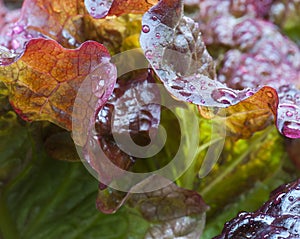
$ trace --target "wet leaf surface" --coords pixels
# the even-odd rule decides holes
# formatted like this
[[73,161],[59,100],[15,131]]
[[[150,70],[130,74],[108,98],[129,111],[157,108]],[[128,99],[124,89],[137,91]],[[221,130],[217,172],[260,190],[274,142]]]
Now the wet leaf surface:
[[[98,209],[110,213],[117,209],[126,201],[129,206],[135,208],[140,214],[143,219],[147,221],[148,225],[144,238],[197,238],[201,236],[205,220],[205,213],[208,207],[204,202],[199,194],[193,191],[180,188],[170,181],[160,176],[153,176],[141,182],[133,187],[131,191],[139,191],[143,193],[123,193],[109,189],[99,192],[97,202]],[[147,188],[149,184],[155,184],[159,185],[166,182],[167,186],[155,191],[148,192],[151,187]]]
[[[64,49],[56,41],[43,39],[34,39],[27,44],[25,52],[21,59],[9,66],[1,68],[0,78],[10,90],[10,101],[16,111],[26,120],[48,120],[66,129],[71,130],[71,117],[73,109],[73,105],[78,89],[85,78],[94,71],[101,71],[102,68],[110,68],[112,72],[116,70],[113,65],[109,63],[110,56],[105,47],[98,43],[94,42],[86,42],[79,48],[75,50]],[[98,88],[96,83],[90,90],[94,94],[111,90],[109,87],[115,80],[111,73],[107,78],[103,79],[105,72],[100,72],[104,74],[95,79],[101,85],[103,82],[104,88]],[[106,92],[101,100],[105,101],[111,93]]]
[[[147,155],[147,145],[151,142],[151,138],[155,137],[160,120],[160,97],[158,89],[154,84],[154,80],[151,72],[145,69],[126,74],[118,79],[116,85],[112,94],[106,104],[99,111],[96,115],[95,124],[95,133],[92,130],[89,134],[96,134],[86,141],[89,142],[84,146],[83,151],[91,166],[96,172],[102,184],[109,185],[112,179],[120,177],[124,173],[119,172],[120,169],[127,170],[131,167],[137,158]],[[112,168],[111,162],[116,166],[116,170]]]
[[299,238],[299,233],[300,219],[299,214],[300,192],[300,181],[297,180],[289,184],[284,185],[275,190],[270,196],[269,201],[264,204],[259,210],[254,213],[249,213],[243,212],[226,224],[221,235],[215,238],[266,238],[276,238],[280,237],[289,238]]
[[2,12],[0,19],[0,24],[3,20],[3,26],[0,32],[0,65],[8,65],[19,59],[24,52],[26,43],[33,38],[50,38],[56,41],[66,48],[74,48],[78,47],[87,40],[95,40],[105,45],[111,53],[119,53],[122,47],[131,49],[139,46],[138,42],[138,38],[140,25],[140,16],[136,15],[127,15],[123,17],[111,19],[104,19],[98,20],[93,18],[88,14],[82,1],[59,1],[37,0],[25,0],[21,10],[9,11],[2,7]]
[[[245,138],[250,136],[255,132],[263,129],[271,123],[271,113],[275,117],[278,130],[284,135],[291,138],[299,138],[299,119],[293,118],[292,120],[287,116],[283,114],[281,108],[277,109],[279,103],[278,94],[279,86],[292,82],[297,82],[299,78],[299,51],[296,45],[288,41],[270,24],[261,20],[254,20],[248,19],[238,24],[236,19],[231,12],[224,16],[232,19],[232,27],[226,33],[231,32],[227,40],[230,47],[237,46],[243,51],[248,51],[252,54],[260,55],[253,58],[257,67],[257,59],[263,61],[268,57],[267,63],[274,64],[274,69],[280,68],[270,78],[269,67],[261,64],[259,69],[253,67],[248,69],[238,60],[239,52],[233,52],[231,57],[227,57],[219,76],[222,82],[216,80],[214,61],[207,51],[196,23],[183,15],[183,6],[181,1],[171,2],[166,0],[160,2],[149,10],[143,17],[142,30],[140,41],[146,57],[169,92],[179,100],[190,102],[202,106],[224,108],[219,113],[228,116],[226,121],[230,124],[229,133],[238,137]],[[278,54],[274,52],[271,58],[265,45],[270,45],[269,34],[275,36],[274,46],[286,44],[277,50]],[[283,75],[288,65],[291,69],[287,77],[278,82],[278,73]],[[241,67],[240,76],[248,78],[242,81],[234,74],[240,74],[233,66]],[[236,132],[242,132],[241,127],[246,127],[247,131],[243,134],[235,135]],[[243,57],[250,67],[252,57]],[[262,26],[269,27],[270,31],[263,33]],[[224,25],[226,21],[222,21],[224,32],[228,27]],[[256,73],[264,79],[257,81]],[[213,2],[211,7],[217,7],[217,2]],[[219,29],[211,27],[213,33]],[[227,10],[231,7],[226,0]],[[264,39],[254,47],[260,38]],[[267,93],[261,98],[263,90]],[[212,24],[212,20],[208,18],[209,24]],[[221,33],[220,39],[225,39]],[[215,12],[209,13],[214,17]],[[294,115],[298,115],[297,108]],[[286,55],[291,56],[285,60]],[[220,82],[226,83],[230,88]],[[260,88],[265,85],[272,86]],[[217,41],[213,44],[221,44]],[[234,89],[242,89],[241,92]],[[240,88],[238,83],[243,84]],[[251,77],[247,76],[248,71]],[[211,37],[215,40],[219,38]]]
[[49,37],[61,43],[63,46],[71,48],[78,47],[82,43],[81,34],[81,29],[82,19],[84,12],[84,5],[79,1],[65,1],[61,2],[57,1],[29,0],[26,0],[22,6],[18,21],[8,23],[2,31],[1,30],[0,44],[11,50],[15,54],[17,55],[15,61],[24,53],[26,43],[31,39],[36,38],[47,38]]
[[115,16],[117,16],[130,13],[139,14],[146,12],[149,8],[158,2],[157,0],[85,0],[84,2],[87,10],[92,17],[97,18],[103,18],[107,16],[117,15]]

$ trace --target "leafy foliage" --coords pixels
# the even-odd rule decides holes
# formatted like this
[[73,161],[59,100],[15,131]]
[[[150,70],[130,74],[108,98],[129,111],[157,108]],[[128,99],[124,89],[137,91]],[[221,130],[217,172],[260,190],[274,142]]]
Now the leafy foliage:
[[145,0],[140,1],[138,0],[93,0],[85,0],[85,5],[89,13],[95,18],[101,18],[112,15],[117,15],[117,16],[129,13],[133,13],[137,14],[146,12],[150,7],[157,3],[157,0],[149,0],[151,1]]
[[[193,18],[201,23],[200,28],[203,34],[204,41],[209,48],[220,49],[224,49],[226,53],[218,57],[221,63],[218,67],[218,80],[224,83],[228,86],[234,89],[243,89],[246,87],[254,88],[262,85],[266,85],[270,86],[276,90],[278,95],[277,104],[273,105],[278,110],[270,110],[275,114],[277,129],[284,135],[291,138],[298,138],[299,132],[298,128],[299,124],[299,112],[298,103],[294,95],[298,95],[300,64],[300,52],[298,46],[281,34],[273,24],[258,17],[264,15],[259,11],[265,8],[258,7],[250,0],[243,9],[243,3],[230,1],[222,1],[221,8],[218,1],[198,1],[202,4],[198,15]],[[256,4],[266,4],[266,9],[272,8],[271,1],[261,1]]]
[[[73,105],[78,89],[85,78],[94,71],[98,72],[105,68],[109,68],[115,72],[114,66],[108,62],[110,57],[108,51],[101,44],[94,42],[86,42],[78,50],[71,50],[65,49],[59,45],[56,41],[43,39],[33,39],[26,45],[26,49],[20,60],[13,64],[1,69],[0,78],[6,85],[10,91],[10,100],[16,111],[26,120],[49,120],[66,129],[71,129],[71,117],[73,109]],[[100,93],[96,91],[103,91],[103,102],[111,93],[109,85],[114,84],[115,79],[113,73],[104,79],[100,77],[95,79],[98,83],[94,85],[101,84],[106,85],[107,89],[89,88],[95,95]]]
[[[0,0],[0,237],[5,239],[30,238],[200,238],[211,238],[219,233],[224,224],[240,210],[257,211],[253,213],[242,213],[225,225],[221,238],[274,236],[274,232],[279,231],[278,235],[294,238],[299,236],[299,176],[300,94],[299,7],[298,1],[272,0],[257,1],[253,0],[171,0],[128,0],[81,0],[75,1],[25,0],[21,9],[11,10]],[[172,165],[168,173],[177,175],[178,168],[188,168],[175,183],[157,175],[129,184],[125,181],[121,183],[128,185],[128,193],[113,190],[109,184],[123,177],[118,171],[109,170],[103,159],[108,157],[110,164],[133,173],[155,171],[169,164],[176,155],[180,160],[177,165]],[[112,55],[141,46],[148,61],[145,68],[120,76]],[[157,129],[163,126],[168,136],[158,155],[148,157],[146,148],[153,138],[161,140],[164,134]],[[83,159],[100,183],[93,179],[80,164],[73,140],[83,148]],[[270,200],[257,210],[272,189],[291,180],[297,180],[280,188],[272,194]],[[166,183],[165,187],[154,191],[148,190],[152,183]],[[173,103],[174,111],[159,106],[163,102]],[[158,80],[168,92],[160,99],[161,93]],[[131,65],[133,59],[127,58],[125,64]],[[71,137],[71,122],[74,130]]]
[[[101,175],[101,183],[108,185],[112,179],[119,176],[117,171],[111,170],[108,163],[103,157],[107,157],[113,164],[122,169],[127,170],[132,166],[137,158],[130,155],[138,155],[127,148],[127,152],[122,151],[122,143],[128,145],[131,139],[134,146],[142,146],[147,145],[151,141],[150,134],[155,135],[157,131],[160,120],[160,116],[159,93],[157,88],[153,87],[154,80],[150,70],[145,69],[137,72],[126,74],[118,79],[113,92],[107,102],[96,115],[95,130],[95,135],[91,135],[87,143],[84,147],[85,158],[87,158],[91,167],[97,172],[97,175]],[[92,147],[99,144],[103,152],[95,151]],[[145,148],[142,148],[143,152],[138,153],[146,155]],[[120,139],[118,142],[115,141],[116,137]],[[152,104],[149,104],[149,99]]]
[[224,228],[221,236],[215,238],[249,238],[247,237],[258,238],[268,237],[271,238],[275,237],[294,238],[299,238],[299,232],[300,220],[299,216],[300,186],[299,180],[298,180],[289,184],[281,186],[272,193],[269,200],[257,211],[254,213],[240,213],[237,218],[231,220]]

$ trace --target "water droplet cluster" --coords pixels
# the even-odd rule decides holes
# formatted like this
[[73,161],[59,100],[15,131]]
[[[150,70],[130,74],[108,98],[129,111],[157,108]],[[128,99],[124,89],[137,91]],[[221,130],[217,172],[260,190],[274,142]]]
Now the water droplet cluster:
[[257,211],[253,213],[247,213],[245,212],[239,213],[237,217],[226,223],[221,235],[214,239],[218,239],[251,238],[300,238],[300,178],[294,182],[280,187],[272,193],[269,200]]

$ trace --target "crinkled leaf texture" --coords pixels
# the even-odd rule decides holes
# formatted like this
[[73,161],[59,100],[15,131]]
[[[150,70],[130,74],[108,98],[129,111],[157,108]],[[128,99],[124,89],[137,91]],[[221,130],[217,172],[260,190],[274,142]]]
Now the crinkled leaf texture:
[[157,3],[157,0],[85,0],[84,2],[87,10],[90,14],[92,16],[95,18],[103,18],[107,16],[117,15],[117,16],[130,13],[136,13],[134,14],[142,13],[146,12],[150,7]]
[[288,238],[292,239],[300,237],[300,230],[299,232],[300,224],[300,179],[299,179],[291,183],[282,186],[275,190],[271,195],[269,201],[264,204],[261,208],[254,213],[240,213],[237,217],[226,223],[221,235],[214,238],[218,239],[227,238]]
[[[260,85],[268,85],[275,89],[279,95],[276,124],[281,133],[291,138],[298,138],[299,132],[299,103],[300,55],[300,51],[297,45],[279,32],[277,27],[271,23],[254,17],[260,16],[256,8],[251,7],[253,3],[250,1],[246,3],[246,8],[240,14],[236,14],[236,8],[234,3],[229,1],[222,1],[222,8],[217,1],[207,1],[203,0],[201,3],[201,10],[196,18],[199,22],[204,35],[204,40],[208,47],[221,49],[225,46],[227,50],[220,65],[218,75],[219,81],[225,83],[230,87],[236,89],[242,89],[246,87],[254,88]],[[268,8],[274,9],[277,3],[271,6],[269,1]],[[292,0],[290,7],[293,8],[295,3]]]
[[81,27],[83,19],[84,9],[83,1],[63,1],[25,0],[22,6],[21,12],[17,21],[8,21],[0,31],[0,44],[8,49],[7,57],[3,59],[1,63],[5,65],[10,64],[18,59],[23,54],[27,42],[33,38],[47,38],[49,37],[59,42],[64,46],[70,48],[78,47],[83,41],[81,32]]
[[121,47],[126,48],[130,44],[137,47],[138,42],[137,37],[133,34],[139,34],[140,28],[140,16],[132,15],[122,18],[106,19],[100,20],[92,18],[86,11],[83,1],[77,1],[66,0],[62,1],[42,0],[25,0],[21,10],[11,11],[1,7],[3,14],[0,18],[1,27],[0,32],[0,65],[7,65],[12,63],[21,57],[25,49],[26,43],[33,38],[50,38],[57,41],[63,46],[67,48],[74,48],[78,47],[87,40],[94,40],[102,43],[113,53],[119,52]]
[[[88,91],[98,97],[99,107],[103,105],[112,92],[116,77],[116,69],[114,65],[110,63],[110,56],[105,47],[96,42],[86,42],[77,49],[72,50],[64,48],[54,40],[38,39],[29,40],[23,55],[17,62],[5,67],[1,67],[0,76],[0,80],[3,81],[10,91],[10,99],[11,103],[17,112],[26,120],[47,120],[71,131],[71,123],[73,110],[73,106],[78,90],[85,78],[93,76],[93,85],[90,85]],[[80,119],[86,115],[84,111],[82,115],[76,114]]]
[[[139,156],[143,156],[147,155],[147,146],[156,134],[160,120],[160,92],[155,86],[153,77],[151,73],[148,69],[144,69],[126,74],[118,78],[113,92],[106,103],[96,114],[95,130],[90,130],[88,138],[83,143],[83,152],[85,157],[103,185],[109,185],[113,179],[118,179],[124,172],[119,169],[128,170]],[[83,136],[83,133],[78,134]]]
[[[201,236],[205,223],[205,213],[208,207],[197,192],[181,188],[177,186],[172,182],[160,176],[154,175],[137,184],[127,193],[123,193],[109,189],[105,191],[99,191],[97,203],[97,207],[102,211],[108,213],[114,212],[117,209],[126,201],[129,206],[135,208],[140,214],[142,218],[148,222],[148,226],[144,233],[144,238],[198,238]],[[150,184],[155,184],[159,185],[163,184],[167,186],[154,191],[149,191],[151,188]],[[130,193],[138,190],[140,193]],[[112,203],[114,199],[116,203]]]
[[[287,137],[296,138],[300,138],[300,119],[298,116],[299,110],[297,105],[292,105],[296,108],[294,118],[292,119],[278,108],[279,101],[277,92],[275,88],[264,86],[251,89],[235,90],[230,88],[216,80],[214,62],[206,49],[199,30],[198,24],[189,18],[183,16],[183,1],[176,1],[162,0],[148,11],[143,17],[142,30],[140,41],[146,57],[169,92],[178,99],[200,105],[200,108],[204,107],[210,107],[225,108],[215,114],[225,117],[230,116],[225,120],[230,132],[237,137],[247,138],[255,132],[264,128],[269,125],[273,114],[278,122],[276,124],[279,131]],[[243,135],[244,128],[247,129]],[[204,108],[204,112],[208,109]]]

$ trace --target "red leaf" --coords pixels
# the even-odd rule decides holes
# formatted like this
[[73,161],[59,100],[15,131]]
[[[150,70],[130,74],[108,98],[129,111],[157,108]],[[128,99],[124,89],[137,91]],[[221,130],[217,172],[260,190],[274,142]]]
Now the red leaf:
[[107,16],[117,15],[118,16],[125,14],[132,13],[137,14],[146,12],[153,5],[159,1],[157,0],[84,0],[87,11],[91,14],[89,15],[93,16],[95,18],[103,18]]
[[[39,39],[30,40],[27,45],[23,56],[16,62],[8,66],[1,68],[0,74],[0,78],[10,90],[10,101],[18,113],[26,120],[48,120],[66,129],[71,130],[71,119],[73,108],[73,104],[79,87],[86,77],[93,73],[100,73],[103,75],[96,75],[95,82],[102,83],[104,87],[98,90],[105,92],[98,100],[105,102],[111,93],[115,81],[116,73],[115,66],[109,63],[110,56],[105,47],[98,43],[94,42],[86,42],[79,48],[74,50],[66,49],[53,40]],[[88,88],[93,94],[97,94],[96,88]],[[111,74],[107,74],[102,70],[107,68],[111,70]]]
[[[207,51],[200,34],[198,24],[183,15],[183,3],[179,0],[175,1],[161,0],[158,4],[150,9],[143,17],[143,26],[140,41],[146,57],[169,92],[179,100],[190,102],[205,107],[226,108],[216,113],[226,118],[226,124],[230,134],[244,138],[251,136],[254,132],[261,130],[270,124],[271,114],[275,116],[278,130],[287,137],[296,138],[300,137],[300,119],[297,115],[300,111],[296,109],[294,118],[283,117],[283,113],[278,108],[279,100],[277,96],[278,85],[286,84],[281,82],[274,85],[264,81],[258,81],[257,77],[252,77],[250,82],[246,80],[240,81],[243,86],[241,91],[230,88],[216,80],[214,61]],[[237,45],[246,50],[252,48],[254,43],[260,44],[262,38],[261,33],[257,28],[262,30],[263,21],[259,20],[254,23],[250,20],[245,20],[242,25],[235,25],[237,21],[232,20],[228,31],[235,30],[232,34],[228,34],[228,44]],[[282,55],[291,54],[283,64],[282,68],[290,64],[291,68],[299,65],[297,49],[294,44],[288,44],[279,50],[279,60]],[[241,67],[240,76],[244,77],[248,72],[233,55],[225,66],[231,70],[231,67]],[[260,56],[252,59],[266,59],[266,55],[270,56],[267,49],[262,45],[253,49],[252,53]],[[283,37],[272,28],[266,34],[274,33],[276,37],[273,41],[276,47]],[[221,23],[216,22],[215,24],[223,24],[222,28],[210,27],[218,33],[219,28],[226,32],[227,24],[223,18]],[[291,72],[290,82],[299,81],[299,71],[295,73]],[[231,86],[228,74],[218,77]],[[207,14],[212,15],[224,9],[217,8],[215,12],[210,12],[208,7]],[[258,66],[249,73],[260,74]],[[263,72],[271,70],[266,66],[260,66]],[[269,61],[278,61],[278,56],[274,55]],[[245,62],[251,65],[252,58],[245,58]],[[207,2],[208,5],[219,6],[217,2]],[[275,88],[258,86],[260,85],[269,85]],[[250,85],[253,90],[243,88]],[[232,70],[233,74],[238,74],[237,71]],[[267,35],[266,40],[271,41]],[[210,20],[204,18],[204,22]],[[223,39],[222,33],[219,39]],[[221,4],[226,5],[224,0]],[[294,101],[295,107],[298,103]],[[266,79],[270,80],[267,74]],[[236,80],[237,76],[231,79]],[[269,92],[265,94],[261,92]]]

